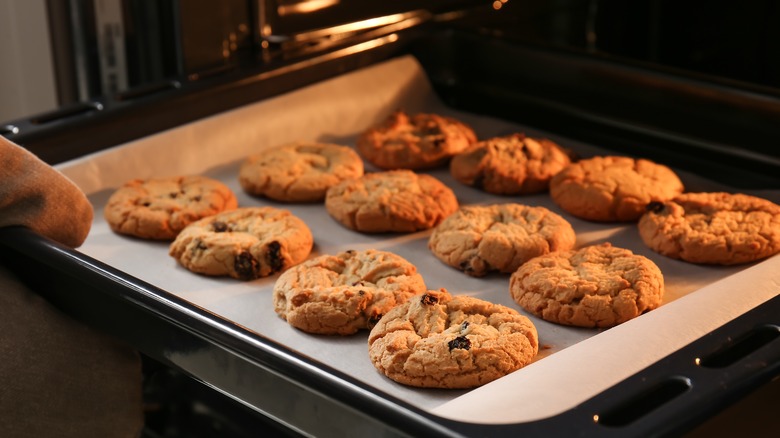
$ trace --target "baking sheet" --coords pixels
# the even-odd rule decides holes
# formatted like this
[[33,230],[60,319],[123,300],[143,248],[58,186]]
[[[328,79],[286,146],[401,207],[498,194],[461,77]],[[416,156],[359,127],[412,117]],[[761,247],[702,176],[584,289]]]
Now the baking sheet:
[[[56,166],[88,194],[96,213],[91,231],[80,251],[358,379],[375,388],[435,414],[457,420],[476,423],[518,423],[552,416],[571,408],[777,294],[780,289],[780,258],[775,257],[761,263],[732,267],[700,266],[662,257],[642,245],[635,224],[600,224],[580,220],[559,209],[546,194],[519,197],[493,196],[453,181],[446,168],[430,172],[454,190],[461,205],[515,202],[546,207],[569,220],[577,232],[577,247],[608,241],[654,260],[665,276],[666,292],[663,307],[609,330],[585,329],[559,326],[528,315],[537,326],[542,347],[534,363],[510,375],[475,390],[438,390],[411,388],[396,383],[377,373],[367,356],[367,331],[349,337],[329,337],[308,334],[294,329],[274,314],[271,290],[278,275],[250,282],[201,276],[187,271],[168,255],[168,243],[141,240],[112,233],[101,213],[110,194],[128,179],[194,174],[202,174],[222,180],[236,193],[240,206],[268,205],[291,210],[310,226],[316,242],[311,257],[352,249],[381,249],[396,253],[415,263],[430,289],[444,287],[454,294],[467,294],[524,311],[512,301],[508,291],[509,275],[495,274],[475,279],[443,264],[426,249],[429,233],[364,235],[344,228],[329,216],[322,204],[285,204],[246,195],[237,182],[238,168],[244,157],[275,145],[301,140],[324,141],[354,146],[357,135],[398,107],[411,112],[435,112],[457,117],[473,126],[480,139],[522,131],[533,136],[545,136],[585,157],[608,152],[599,148],[501,120],[450,110],[436,98],[420,65],[411,57],[403,57],[186,125]],[[729,188],[678,170],[688,191],[715,191]],[[752,193],[779,202],[779,192]]]

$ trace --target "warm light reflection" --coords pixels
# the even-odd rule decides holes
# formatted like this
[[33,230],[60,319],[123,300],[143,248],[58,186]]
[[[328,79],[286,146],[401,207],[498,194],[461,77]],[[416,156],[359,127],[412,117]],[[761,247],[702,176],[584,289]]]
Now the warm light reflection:
[[280,16],[284,16],[296,14],[308,13],[331,7],[340,3],[340,0],[305,0],[292,4],[285,4],[278,6],[277,11]]
[[696,359],[695,357],[694,363],[695,361],[695,365],[700,366],[701,364],[701,359],[697,357]]
[[507,0],[495,0],[492,5],[494,9],[494,10],[498,10],[502,8],[503,4],[507,3],[509,1]]
[[597,414],[595,415],[593,415],[593,421],[596,423],[598,423],[599,419],[599,415]]

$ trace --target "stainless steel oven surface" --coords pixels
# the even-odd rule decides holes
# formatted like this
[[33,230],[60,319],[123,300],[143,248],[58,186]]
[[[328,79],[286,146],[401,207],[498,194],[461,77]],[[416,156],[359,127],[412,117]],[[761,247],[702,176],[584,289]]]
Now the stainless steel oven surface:
[[[78,104],[92,109],[16,121],[7,135],[50,161],[88,194],[97,214],[86,244],[72,251],[23,229],[0,229],[4,260],[30,276],[43,272],[73,291],[65,296],[46,296],[67,312],[131,343],[149,358],[193,378],[252,413],[266,417],[290,433],[319,436],[636,436],[684,434],[780,373],[780,257],[749,264],[725,267],[696,265],[657,255],[640,241],[635,224],[601,224],[578,219],[561,210],[546,194],[517,197],[491,196],[456,182],[445,168],[429,171],[454,190],[461,205],[514,202],[545,206],[570,220],[577,234],[577,247],[607,241],[651,258],[665,275],[666,293],[662,307],[608,330],[574,329],[534,319],[543,349],[531,365],[475,390],[427,390],[398,385],[376,372],[367,357],[366,333],[345,337],[312,336],[291,328],[273,312],[270,293],[276,276],[249,282],[199,276],[180,267],[167,253],[167,244],[123,237],[112,232],[100,214],[109,195],[127,179],[202,173],[225,182],[237,194],[240,206],[269,205],[291,210],[310,226],[316,243],[312,256],[348,249],[385,248],[414,262],[430,288],[442,287],[519,309],[508,294],[508,276],[469,277],[440,263],[426,247],[430,231],[403,235],[367,235],[347,230],[329,217],[322,204],[282,204],[245,194],[237,181],[238,166],[247,155],[294,140],[319,140],[354,146],[358,134],[397,108],[453,115],[473,125],[479,138],[518,132],[548,137],[584,157],[609,153],[649,158],[678,171],[688,191],[742,192],[780,202],[780,161],[775,149],[780,104],[770,78],[734,69],[707,76],[703,61],[695,65],[671,54],[666,36],[631,33],[607,19],[623,15],[632,23],[651,21],[610,2],[562,2],[557,8],[533,1],[520,13],[520,2],[433,2],[425,7],[363,8],[352,2],[265,2],[233,3],[227,26],[249,25],[244,53],[215,70],[199,55],[184,62],[172,86],[94,98]],[[618,45],[614,34],[656,43],[654,63],[627,40]],[[660,3],[646,10],[668,18]],[[334,12],[347,7],[349,17]]]

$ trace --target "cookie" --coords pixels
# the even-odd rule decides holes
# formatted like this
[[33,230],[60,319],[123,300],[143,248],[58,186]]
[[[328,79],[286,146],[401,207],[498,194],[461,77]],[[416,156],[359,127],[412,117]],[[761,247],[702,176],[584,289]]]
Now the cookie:
[[661,305],[664,291],[664,280],[660,269],[646,257],[634,254],[629,250],[606,244],[587,246],[579,250],[555,252],[534,258],[522,265],[510,278],[510,292],[513,299],[527,311],[545,320],[559,324],[591,328],[596,327],[603,328],[615,326],[638,316]]
[[373,250],[358,251],[350,250],[334,255],[324,255],[307,261],[288,270],[280,276],[274,287],[273,300],[275,311],[291,325],[299,329],[310,333],[330,335],[350,335],[362,329],[370,329],[386,313],[409,298],[426,290],[422,276],[418,273],[415,266],[400,256],[389,252]]
[[310,229],[303,221],[286,210],[269,207],[247,207],[225,212],[202,219],[187,226],[170,245],[169,252],[182,266],[196,273],[212,276],[228,276],[246,281],[269,276],[286,269],[301,262],[307,258],[313,246],[313,239]]
[[458,203],[454,192],[436,178],[426,174],[420,174],[407,170],[398,170],[366,174],[361,178],[344,181],[330,188],[326,195],[325,206],[331,216],[349,229],[367,233],[392,232],[410,232],[428,229],[438,224],[458,208]]
[[386,314],[370,332],[368,341],[370,358],[377,370],[396,382],[417,387],[440,388],[473,388],[497,379],[521,368],[531,362],[538,352],[538,336],[536,328],[530,320],[513,309],[469,296],[453,296],[442,289],[415,296]]
[[497,204],[485,206],[464,206],[448,217],[434,229],[428,243],[429,248],[435,256],[447,264],[475,277],[483,276],[492,270],[504,273],[513,273],[522,264],[534,257],[554,251],[573,249],[576,239],[574,229],[565,219],[543,207],[534,207],[518,204]]
[[605,222],[628,222],[637,220],[644,212],[645,205],[653,201],[664,202],[683,192],[683,185],[680,179],[669,167],[644,159],[634,159],[629,157],[609,156],[597,156],[571,164],[554,176],[550,182],[550,196],[563,209],[573,215],[587,220]]
[[410,116],[402,110],[392,114],[379,126],[370,128],[358,137],[357,150],[364,159],[382,169],[407,169],[416,170],[436,167],[444,164],[453,156],[476,142],[476,135],[471,127],[456,119],[435,114],[421,113]]
[[284,202],[315,202],[322,201],[328,188],[345,179],[363,176],[363,162],[354,150],[346,146],[332,144],[311,142],[299,142],[273,148],[247,158],[242,164],[239,171],[239,181],[243,189],[250,194]]
[[175,176],[177,177],[150,179],[135,179],[127,182],[110,196],[104,209],[104,218],[114,232],[146,239],[163,240],[172,240],[188,225],[202,218],[237,208],[237,199],[233,192],[224,184],[219,181],[201,176]]
[[518,133],[506,136],[493,138],[479,142],[463,152],[454,156],[450,164],[450,172],[457,181],[493,194],[506,195],[523,195],[548,191],[550,179],[572,161],[560,146],[550,140],[542,138],[536,139]]
[[780,252],[780,206],[767,200],[749,195],[716,192],[712,193],[684,193],[665,203],[654,202],[647,205],[647,212],[640,218],[638,226],[640,235],[644,243],[654,251],[669,257],[695,263],[725,265],[741,264],[759,260]]

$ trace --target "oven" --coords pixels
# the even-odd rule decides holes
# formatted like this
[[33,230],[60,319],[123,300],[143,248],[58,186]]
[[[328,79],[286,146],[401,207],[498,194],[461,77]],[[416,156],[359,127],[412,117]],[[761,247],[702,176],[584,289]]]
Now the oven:
[[[166,385],[186,385],[189,390],[161,401],[195,410],[194,400],[240,437],[261,422],[280,435],[347,436],[644,436],[685,434],[716,418],[728,407],[750,402],[751,393],[776,391],[780,365],[780,264],[778,257],[738,267],[702,267],[667,259],[642,247],[631,226],[575,222],[579,243],[612,239],[648,256],[661,266],[673,293],[660,308],[610,330],[564,330],[539,322],[540,340],[546,347],[531,366],[469,392],[409,389],[384,380],[361,362],[366,333],[347,340],[306,337],[260,311],[274,279],[236,286],[234,281],[212,282],[176,269],[162,246],[113,237],[100,217],[108,193],[125,179],[183,172],[208,174],[236,187],[235,165],[249,153],[303,136],[354,145],[356,134],[398,107],[456,115],[470,121],[481,137],[519,131],[548,136],[581,155],[610,154],[649,158],[679,171],[688,190],[743,192],[780,202],[780,105],[774,53],[780,37],[769,24],[780,12],[770,1],[755,9],[718,2],[715,8],[649,0],[631,8],[618,1],[428,1],[370,5],[352,0],[273,0],[213,2],[193,1],[160,2],[155,10],[140,8],[140,2],[52,2],[52,32],[71,43],[57,55],[80,62],[58,63],[59,109],[5,122],[2,134],[33,152],[78,183],[95,205],[96,221],[85,245],[73,251],[22,228],[0,229],[3,261],[38,282],[40,293],[67,313],[131,344],[145,356],[158,397]],[[437,264],[425,248],[425,232],[407,236],[359,236],[334,226],[317,206],[286,205],[311,226],[318,251],[357,246],[391,248],[417,263],[428,284],[501,301],[504,278],[471,279]],[[457,187],[461,203],[516,202],[553,206],[546,196],[495,198]],[[74,48],[110,45],[112,23],[124,29],[117,43],[125,61],[109,63],[101,50],[74,52]],[[67,294],[49,294],[46,280],[66,285]],[[242,195],[239,203],[261,205],[268,202]],[[761,431],[761,426],[745,421],[740,430]],[[761,406],[776,410],[778,399],[768,398]],[[431,172],[452,184],[444,170]]]

